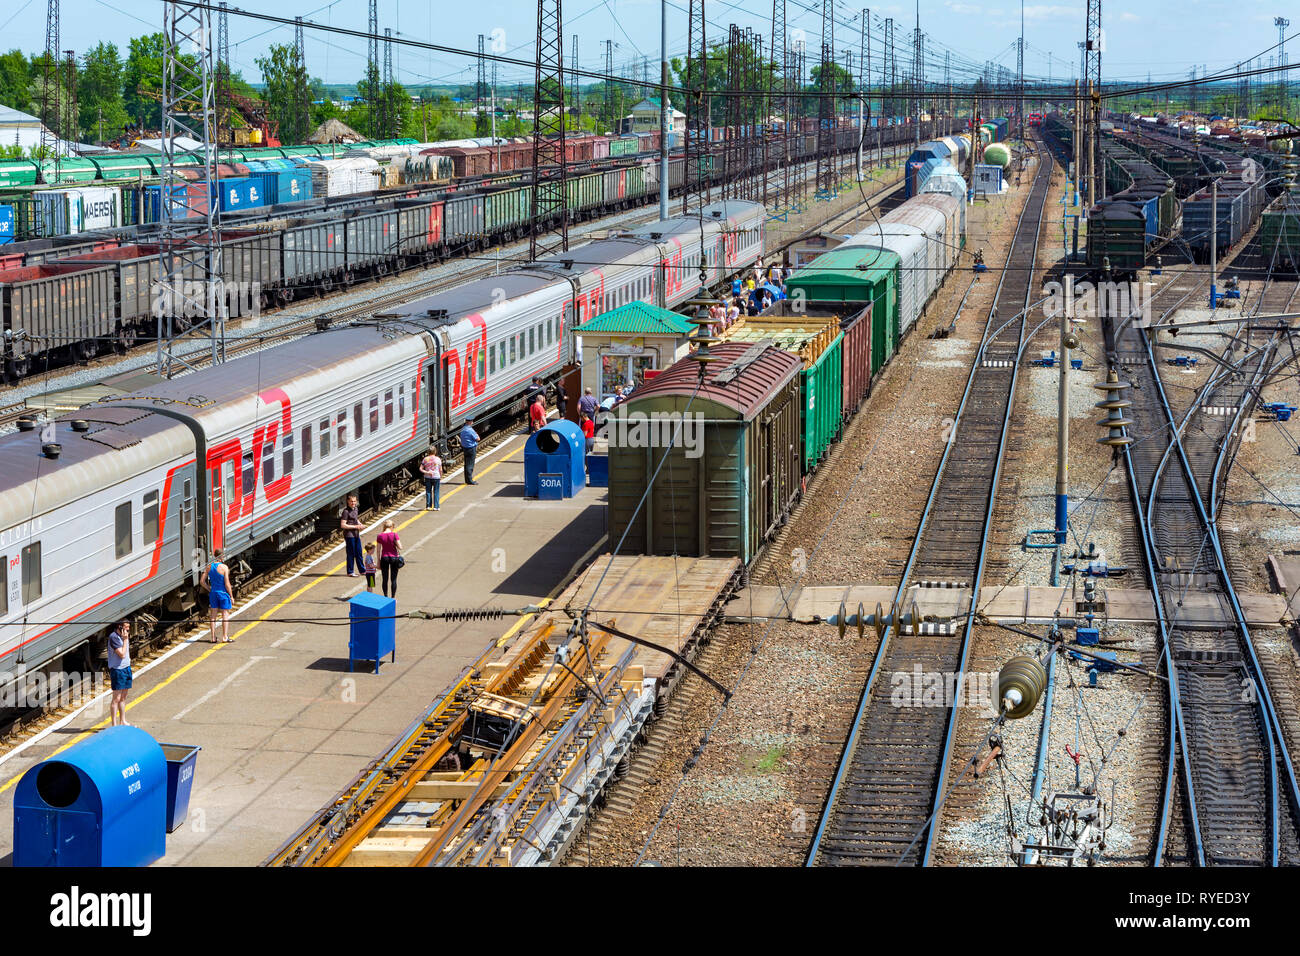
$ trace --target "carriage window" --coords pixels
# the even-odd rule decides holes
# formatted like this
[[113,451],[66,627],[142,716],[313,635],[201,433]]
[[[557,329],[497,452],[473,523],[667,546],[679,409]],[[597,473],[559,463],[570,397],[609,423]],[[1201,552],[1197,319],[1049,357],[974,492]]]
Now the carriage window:
[[0,617],[8,613],[8,582],[7,578],[8,566],[8,560],[7,556],[0,556]]
[[228,460],[224,460],[221,464],[224,489],[224,500],[227,505],[232,502],[235,496],[235,462]]
[[353,408],[353,434],[355,439],[360,440],[364,433],[364,423],[363,404],[357,401]]
[[304,466],[308,465],[312,461],[313,453],[311,426],[307,425],[302,428],[300,437],[301,453],[301,462]]
[[503,371],[506,366],[506,344],[503,340],[499,345],[499,366]]
[[115,557],[119,559],[130,554],[132,547],[132,503],[128,501],[118,505],[115,509]]
[[516,361],[516,340],[514,336],[511,336],[509,343],[509,359],[512,364]]
[[331,423],[329,418],[321,420],[318,424],[319,448],[319,453],[321,458],[325,458],[330,454],[331,436]]
[[183,484],[183,498],[181,509],[182,526],[188,528],[192,523],[193,516],[191,499],[192,487],[190,480],[186,479]]
[[267,441],[263,446],[263,459],[262,463],[263,477],[263,483],[264,487],[272,483],[275,479],[275,442]]
[[398,391],[398,415],[399,419],[404,418],[405,414],[405,385],[400,383]]
[[29,605],[42,596],[41,551],[41,541],[23,547],[21,559],[22,570],[21,574],[22,600],[25,605]]
[[387,390],[384,397],[384,425],[391,425],[394,420],[393,390]]
[[495,373],[496,369],[496,363],[497,351],[495,346],[490,346],[488,349],[489,373]]
[[486,379],[486,349],[478,349],[477,354],[475,378],[480,381]]
[[378,429],[380,420],[379,409],[379,395],[374,395],[369,400],[369,429],[372,434]]
[[157,491],[152,491],[144,494],[143,501],[142,533],[143,544],[147,545],[156,541],[159,535],[159,495]]
[[[287,475],[293,474],[294,466],[294,434],[290,431],[286,431],[283,437],[282,446],[282,474]],[[305,447],[309,448],[309,444]]]
[[529,350],[528,354],[534,354],[536,351],[536,327],[530,327],[528,331],[529,346]]

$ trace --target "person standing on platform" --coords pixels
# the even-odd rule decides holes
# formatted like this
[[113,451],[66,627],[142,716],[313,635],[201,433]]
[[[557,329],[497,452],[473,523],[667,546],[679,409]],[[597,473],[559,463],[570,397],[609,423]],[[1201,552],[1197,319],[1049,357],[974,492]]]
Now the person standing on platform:
[[216,632],[216,622],[219,615],[222,621],[222,642],[229,642],[228,631],[229,616],[233,605],[233,586],[230,580],[229,568],[222,560],[222,551],[218,549],[213,552],[213,559],[205,570],[200,581],[201,586],[209,590],[210,623],[211,643],[217,643]]
[[129,646],[131,627],[130,620],[122,620],[110,634],[108,640],[108,664],[111,691],[110,714],[113,726],[127,726],[125,719],[125,702],[133,683]]
[[377,535],[376,542],[380,552],[380,568],[383,594],[387,597],[396,598],[398,572],[405,562],[401,555],[401,541],[392,519],[386,519],[383,524],[381,533]]
[[440,488],[442,473],[442,461],[435,448],[431,447],[427,455],[420,463],[420,471],[424,478],[426,495],[426,511],[430,508],[436,511],[440,510]]
[[378,571],[378,567],[376,563],[375,552],[376,544],[373,542],[369,542],[364,545],[364,570],[366,581],[366,592],[373,593],[376,581],[376,575]]
[[533,434],[545,427],[547,420],[547,416],[541,394],[539,393],[533,399],[529,409],[529,433]]
[[343,529],[346,554],[347,575],[351,577],[359,576],[363,572],[364,562],[361,541],[361,533],[364,527],[360,519],[358,497],[350,494],[346,500],[346,506],[341,515],[340,527]]
[[562,381],[556,384],[556,391],[558,414],[561,419],[565,418],[567,414],[567,391]]
[[578,408],[580,414],[584,414],[593,419],[599,404],[593,394],[591,387],[585,387],[583,396],[579,399]]
[[467,418],[464,426],[459,433],[459,440],[464,453],[464,484],[474,486],[473,473],[476,457],[477,448],[480,442],[480,437],[473,427],[473,418]]
[[583,414],[581,417],[581,427],[585,440],[585,453],[590,454],[594,446],[595,440],[595,426],[594,422],[590,416]]

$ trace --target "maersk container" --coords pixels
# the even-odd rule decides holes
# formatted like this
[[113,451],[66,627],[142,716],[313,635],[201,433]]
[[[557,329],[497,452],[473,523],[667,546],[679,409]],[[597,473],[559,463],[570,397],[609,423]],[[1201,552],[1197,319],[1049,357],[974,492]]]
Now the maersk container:
[[120,189],[112,187],[79,187],[69,189],[39,190],[31,193],[36,205],[36,230],[41,235],[74,235],[84,232],[117,227],[122,224]]

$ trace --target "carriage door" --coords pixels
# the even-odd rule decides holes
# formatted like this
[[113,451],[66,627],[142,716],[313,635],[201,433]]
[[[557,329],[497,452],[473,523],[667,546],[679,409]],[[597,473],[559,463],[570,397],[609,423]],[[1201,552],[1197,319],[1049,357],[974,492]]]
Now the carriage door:
[[189,565],[193,577],[202,571],[201,556],[195,548],[193,479],[186,478],[183,483],[181,500],[179,505],[180,527],[179,541],[180,545],[180,565],[182,569]]

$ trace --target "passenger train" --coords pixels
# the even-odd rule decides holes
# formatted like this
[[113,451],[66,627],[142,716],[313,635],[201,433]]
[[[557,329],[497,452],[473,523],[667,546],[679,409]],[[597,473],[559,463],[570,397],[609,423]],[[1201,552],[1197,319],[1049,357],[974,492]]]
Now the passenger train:
[[338,502],[358,490],[367,505],[395,496],[415,473],[414,465],[431,443],[450,455],[465,420],[486,421],[515,409],[536,375],[554,382],[580,355],[573,328],[588,318],[634,300],[673,308],[702,292],[701,270],[714,282],[753,265],[763,252],[765,211],[759,203],[732,200],[707,205],[699,216],[657,222],[379,313],[370,321],[318,333],[140,391],[92,404],[58,420],[56,443],[28,429],[0,439],[0,672],[39,667],[106,634],[115,620],[131,614],[142,638],[157,619],[195,607],[199,575],[213,550],[220,548],[239,580],[258,564],[335,525]]

